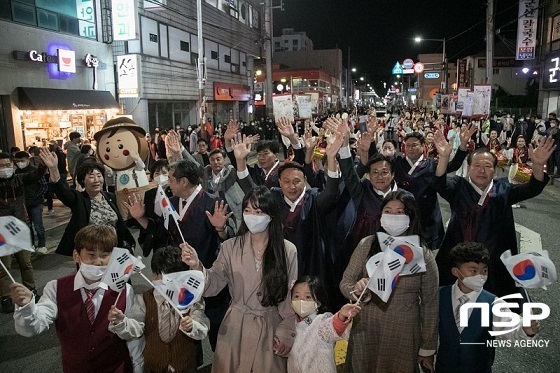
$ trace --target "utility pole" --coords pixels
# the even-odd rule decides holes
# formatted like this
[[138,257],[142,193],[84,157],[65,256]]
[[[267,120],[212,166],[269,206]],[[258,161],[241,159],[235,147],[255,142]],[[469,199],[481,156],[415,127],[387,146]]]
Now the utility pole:
[[448,75],[446,51],[446,39],[444,36],[443,41],[443,45],[442,49],[443,59],[442,64],[443,62],[443,80],[442,78],[443,92],[445,94],[447,94],[448,85],[448,81],[447,77]]
[[197,27],[198,39],[197,37],[198,47],[197,72],[197,77],[199,88],[199,98],[198,102],[199,108],[199,123],[201,126],[201,134],[205,134],[204,123],[205,125],[205,94],[204,89],[206,78],[206,59],[204,56],[204,50],[202,28],[202,0],[197,0]]
[[265,33],[264,44],[265,48],[266,68],[266,78],[265,101],[267,116],[272,117],[273,110],[272,95],[273,90],[272,83],[272,44],[273,32],[272,17],[273,11],[272,4],[272,0],[265,0],[264,7]]
[[492,86],[493,74],[493,54],[494,40],[494,7],[493,0],[488,0],[487,7],[486,37],[486,84]]
[[350,61],[350,46],[348,46],[348,60],[346,78],[346,107],[348,111],[350,107],[350,92],[351,88],[350,77],[350,68],[351,70]]

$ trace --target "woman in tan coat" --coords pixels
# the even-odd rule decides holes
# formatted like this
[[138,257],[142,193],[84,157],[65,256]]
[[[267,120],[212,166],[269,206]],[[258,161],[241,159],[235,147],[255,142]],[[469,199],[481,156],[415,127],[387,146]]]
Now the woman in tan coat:
[[243,200],[243,221],[237,236],[223,243],[218,257],[210,269],[204,269],[198,258],[195,250],[187,244],[181,244],[183,252],[183,261],[193,269],[203,270],[206,278],[204,296],[212,296],[218,294],[227,284],[232,300],[220,328],[211,372],[286,372],[287,357],[295,336],[295,314],[291,306],[290,288],[297,279],[297,253],[294,245],[283,239],[279,208],[275,199],[266,187],[260,185],[248,193]]
[[[438,344],[438,272],[432,252],[424,248],[423,252],[427,271],[410,275],[400,276],[390,297],[386,303],[368,289],[361,302],[362,312],[355,317],[349,340],[345,371],[357,373],[398,373],[405,372],[410,373],[419,371],[419,363],[427,371],[433,371],[433,358]],[[384,199],[381,205],[382,214],[378,230],[393,236],[408,235],[420,235],[419,214],[413,195],[404,191],[390,192]],[[349,299],[355,300],[367,286],[368,278],[366,263],[370,257],[381,251],[380,245],[375,234],[363,239],[356,248],[344,273],[340,286],[341,293]]]

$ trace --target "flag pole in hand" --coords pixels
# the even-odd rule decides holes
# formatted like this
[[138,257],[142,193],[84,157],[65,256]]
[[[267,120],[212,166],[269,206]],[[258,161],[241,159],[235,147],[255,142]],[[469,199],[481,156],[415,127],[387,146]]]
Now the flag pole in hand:
[[[156,287],[151,280],[146,277],[142,272],[139,272],[140,275],[157,291],[165,298],[165,295],[160,292]],[[177,312],[177,313],[182,319],[183,315],[182,312],[178,309],[176,305],[171,302],[168,302],[173,309]]]
[[15,279],[13,277],[4,264],[0,259],[0,263],[6,273],[9,277],[13,283],[16,283]]

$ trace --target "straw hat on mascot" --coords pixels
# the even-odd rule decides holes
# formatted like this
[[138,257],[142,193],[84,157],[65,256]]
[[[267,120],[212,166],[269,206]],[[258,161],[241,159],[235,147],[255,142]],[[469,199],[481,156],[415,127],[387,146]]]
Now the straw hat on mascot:
[[130,194],[138,194],[143,198],[145,191],[149,189],[148,180],[145,170],[144,160],[147,159],[149,150],[148,145],[144,138],[146,133],[144,129],[136,124],[133,120],[127,117],[116,117],[106,122],[101,130],[94,134],[94,138],[97,143],[97,149],[98,157],[101,163],[110,168],[116,173],[116,193],[118,206],[123,219],[127,220],[131,217],[126,206]]

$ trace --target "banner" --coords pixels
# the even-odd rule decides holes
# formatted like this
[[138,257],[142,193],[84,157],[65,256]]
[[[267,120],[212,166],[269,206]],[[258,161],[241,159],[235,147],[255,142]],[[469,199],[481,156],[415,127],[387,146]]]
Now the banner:
[[294,121],[293,99],[291,94],[286,95],[278,95],[272,97],[273,103],[273,115],[276,120],[280,118],[285,118],[292,122]]
[[488,116],[490,112],[491,96],[491,85],[475,85],[473,92],[473,103],[472,116]]
[[311,96],[307,95],[298,95],[297,94],[295,103],[298,106],[299,118],[305,119],[313,117],[312,116],[312,100]]
[[544,288],[548,285],[557,281],[557,272],[554,264],[549,258],[548,251],[544,250],[541,252],[523,253],[512,256],[510,250],[506,250],[500,257],[506,268],[512,277],[519,286],[526,288]]
[[518,23],[516,53],[516,60],[531,60],[535,59],[536,55],[537,24],[538,22],[538,0],[520,0],[519,4]]

